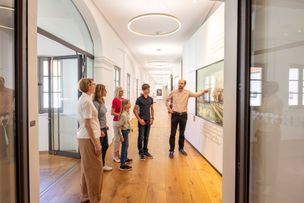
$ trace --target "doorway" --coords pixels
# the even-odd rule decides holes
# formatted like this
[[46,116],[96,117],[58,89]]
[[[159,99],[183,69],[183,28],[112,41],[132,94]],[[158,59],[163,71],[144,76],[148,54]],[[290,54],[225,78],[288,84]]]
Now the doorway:
[[78,98],[77,85],[78,80],[82,77],[81,71],[82,65],[81,67],[82,55],[70,55],[68,56],[44,57],[39,57],[39,113],[47,115],[48,127],[48,153],[55,155],[61,155],[69,157],[79,158],[77,140],[75,139],[76,131],[78,127],[76,111],[76,107]]
[[65,46],[68,44],[61,43],[53,39],[49,36],[38,34],[38,72],[39,128],[40,176],[40,196],[41,198],[57,183],[66,175],[71,172],[78,163],[80,158],[76,136],[78,126],[77,115],[77,102],[80,94],[78,91],[78,82],[81,77],[93,77],[93,58],[77,51],[73,47]]

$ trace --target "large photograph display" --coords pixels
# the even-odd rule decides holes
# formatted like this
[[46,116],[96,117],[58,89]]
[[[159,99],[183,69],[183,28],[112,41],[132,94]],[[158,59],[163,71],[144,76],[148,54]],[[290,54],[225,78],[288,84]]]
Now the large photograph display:
[[196,75],[197,73],[197,86],[196,84],[197,92],[208,88],[209,92],[203,96],[197,98],[196,103],[196,115],[202,118],[220,125],[223,125],[223,101],[224,97],[223,93],[224,83],[224,61],[222,60],[197,70]]

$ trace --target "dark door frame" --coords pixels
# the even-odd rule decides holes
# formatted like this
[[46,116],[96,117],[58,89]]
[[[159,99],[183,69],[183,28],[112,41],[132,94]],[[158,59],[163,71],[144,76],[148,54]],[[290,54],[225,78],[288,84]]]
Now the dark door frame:
[[237,69],[237,111],[236,134],[236,174],[235,199],[237,203],[249,203],[249,192],[250,158],[250,77],[251,37],[251,5],[252,1],[250,0],[246,1],[240,0],[238,2],[238,32]]
[[29,138],[28,119],[28,74],[27,76],[28,68],[28,7],[27,9],[28,4],[27,0],[14,0],[15,10],[15,38],[14,36],[15,42],[15,60],[15,114],[15,139],[16,167],[16,198],[17,202],[27,203],[30,201],[29,176],[29,143],[28,136]]

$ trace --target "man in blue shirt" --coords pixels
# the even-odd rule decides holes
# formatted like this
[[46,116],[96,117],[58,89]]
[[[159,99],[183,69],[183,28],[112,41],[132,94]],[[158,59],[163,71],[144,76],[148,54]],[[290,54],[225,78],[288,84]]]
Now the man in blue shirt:
[[150,87],[147,83],[142,85],[143,94],[139,97],[137,98],[135,106],[133,110],[133,111],[135,115],[138,120],[138,147],[140,158],[141,160],[145,160],[145,156],[147,158],[151,158],[152,160],[153,156],[148,152],[148,140],[149,136],[150,128],[153,123],[154,119],[153,98],[149,96],[150,91]]

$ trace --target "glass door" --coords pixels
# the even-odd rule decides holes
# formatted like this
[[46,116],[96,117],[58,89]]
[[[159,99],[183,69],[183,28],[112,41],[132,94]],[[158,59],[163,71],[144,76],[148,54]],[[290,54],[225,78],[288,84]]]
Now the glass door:
[[81,75],[80,73],[82,68],[81,65],[81,58],[80,54],[75,56],[57,57],[52,58],[50,67],[50,75],[49,79],[50,89],[48,93],[50,107],[49,110],[49,116],[50,120],[49,124],[50,140],[50,148],[52,153],[72,157],[79,157],[77,140],[76,138],[76,134],[78,126],[77,115],[77,103],[79,94],[78,91],[78,81]]
[[250,85],[251,95],[257,95],[257,98],[251,97],[250,110],[250,174],[249,172],[250,179],[249,202],[256,203],[274,202],[279,203],[291,202],[296,203],[304,202],[304,194],[303,192],[304,184],[304,102],[303,98],[304,92],[304,43],[304,1],[283,1],[264,0],[260,1],[252,1],[252,11],[251,16],[252,20],[251,53],[251,64]]
[[237,202],[266,203],[284,203],[288,202],[297,203],[304,202],[304,123],[304,20],[304,1],[297,1],[253,0],[251,1],[241,1],[242,18],[238,26],[242,28],[239,42],[241,46],[239,61],[239,97],[238,108],[240,114],[238,123],[241,130],[239,134],[238,150],[240,157],[238,164],[240,181],[239,186],[239,197],[244,199]]
[[15,123],[15,113],[14,111],[15,107],[14,103],[15,95],[15,64],[14,60],[15,54],[15,48],[14,50],[15,43],[14,36],[15,38],[14,19],[14,1],[6,1],[0,0],[0,75],[0,181],[0,202],[16,202],[16,175],[15,142],[16,144],[15,135],[16,132],[14,127]]

